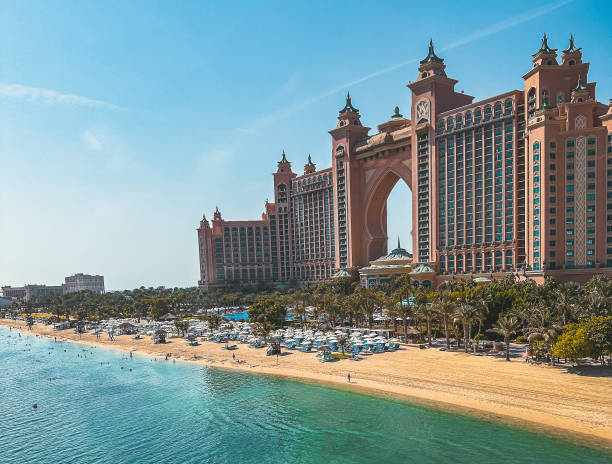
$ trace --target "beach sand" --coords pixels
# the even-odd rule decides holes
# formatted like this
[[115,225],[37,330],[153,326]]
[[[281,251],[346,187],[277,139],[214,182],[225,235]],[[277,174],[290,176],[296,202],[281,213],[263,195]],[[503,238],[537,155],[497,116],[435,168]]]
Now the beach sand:
[[[612,369],[592,369],[581,375],[568,373],[560,368],[529,365],[520,360],[506,361],[500,358],[470,355],[460,352],[443,352],[436,349],[421,349],[403,346],[400,351],[371,355],[359,361],[346,360],[324,363],[317,361],[313,353],[287,351],[280,357],[267,357],[265,349],[254,349],[240,343],[237,350],[225,351],[222,344],[206,341],[195,347],[188,346],[186,339],[170,338],[166,345],[155,345],[149,336],[137,341],[130,336],[116,336],[112,343],[104,333],[99,341],[94,334],[83,334],[81,338],[71,330],[54,331],[52,327],[38,324],[29,332],[23,322],[0,319],[0,325],[18,327],[21,331],[33,333],[63,341],[73,341],[91,345],[136,352],[162,358],[170,352],[170,358],[215,367],[252,373],[282,377],[398,399],[403,399],[455,412],[465,413],[536,430],[576,442],[612,449]],[[351,383],[346,382],[349,371],[351,375]]]

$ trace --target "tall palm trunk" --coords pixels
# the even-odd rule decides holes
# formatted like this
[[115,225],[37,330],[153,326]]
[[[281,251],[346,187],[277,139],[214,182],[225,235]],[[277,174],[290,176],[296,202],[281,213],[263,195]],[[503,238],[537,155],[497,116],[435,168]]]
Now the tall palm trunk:
[[509,345],[510,341],[510,336],[509,334],[504,337],[504,341],[506,345],[506,361],[510,361],[510,355],[509,351],[510,349]]
[[444,317],[444,329],[446,342],[447,350],[450,350],[450,342],[448,326],[448,318],[446,317]]

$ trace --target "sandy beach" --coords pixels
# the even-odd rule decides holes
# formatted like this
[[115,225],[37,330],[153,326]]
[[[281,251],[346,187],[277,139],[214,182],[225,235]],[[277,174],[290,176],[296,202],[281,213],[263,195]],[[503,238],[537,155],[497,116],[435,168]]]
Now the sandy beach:
[[[521,360],[506,361],[490,357],[469,355],[458,352],[442,352],[436,349],[421,349],[403,346],[400,351],[373,355],[359,361],[344,360],[320,364],[313,354],[289,351],[278,357],[267,357],[264,349],[255,349],[241,344],[237,350],[225,351],[222,344],[203,342],[198,346],[188,346],[186,340],[171,337],[166,345],[155,345],[149,336],[137,341],[130,336],[116,336],[112,343],[105,334],[98,340],[94,334],[85,334],[80,337],[71,330],[54,331],[52,326],[37,325],[29,332],[23,322],[0,319],[0,325],[16,327],[20,330],[64,341],[71,341],[134,352],[162,358],[168,354],[173,359],[221,368],[324,384],[359,392],[409,400],[448,410],[476,415],[492,420],[499,420],[516,425],[535,429],[573,441],[612,449],[612,377],[608,369],[592,369],[581,375],[568,373],[558,368],[528,365]],[[351,383],[346,382],[349,371],[351,375]]]

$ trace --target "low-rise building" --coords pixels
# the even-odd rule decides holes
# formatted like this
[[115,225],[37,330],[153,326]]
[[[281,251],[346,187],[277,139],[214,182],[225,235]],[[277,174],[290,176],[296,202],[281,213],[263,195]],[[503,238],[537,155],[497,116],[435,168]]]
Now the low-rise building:
[[100,294],[105,292],[104,283],[104,277],[100,275],[91,275],[80,273],[78,273],[65,278],[64,293],[73,293],[83,291],[89,291]]
[[26,290],[24,286],[20,287],[4,286],[2,287],[3,297],[14,300],[21,300],[25,299],[26,294]]
[[63,285],[51,286],[35,284],[30,285],[25,285],[25,294],[24,301],[32,301],[40,297],[55,295],[59,295],[63,294]]

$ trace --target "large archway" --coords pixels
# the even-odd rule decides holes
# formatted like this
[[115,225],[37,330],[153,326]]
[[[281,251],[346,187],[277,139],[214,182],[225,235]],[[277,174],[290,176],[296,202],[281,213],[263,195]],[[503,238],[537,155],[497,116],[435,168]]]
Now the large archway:
[[[397,184],[402,178],[399,174],[392,169],[382,169],[375,184],[373,184],[366,200],[366,206],[364,212],[366,231],[366,258],[368,262],[373,260],[387,253],[389,248],[388,223],[388,200],[391,193]],[[407,207],[404,214],[410,214],[411,208]],[[406,205],[410,205],[409,198],[406,198]],[[407,186],[408,182],[404,180]]]
[[[378,133],[371,136],[367,135],[370,129],[361,125],[359,112],[351,104],[350,99],[347,95],[347,105],[339,114],[337,127],[329,132],[333,136],[332,155],[333,159],[332,168],[335,184],[334,191],[336,202],[334,206],[336,221],[336,263],[339,268],[367,266],[370,261],[379,257],[387,251],[387,200],[394,187],[401,178],[412,192],[413,179],[412,170],[412,132],[410,121],[402,116],[397,108],[390,120],[378,126]],[[411,208],[407,206],[405,214],[410,214]],[[414,231],[412,231],[412,240],[414,248]]]

